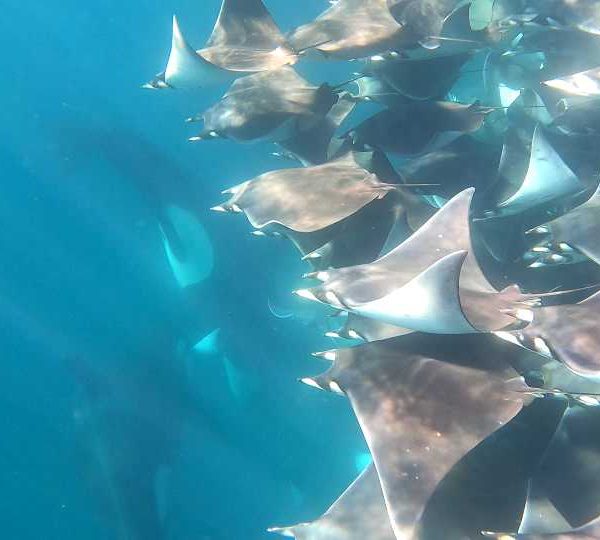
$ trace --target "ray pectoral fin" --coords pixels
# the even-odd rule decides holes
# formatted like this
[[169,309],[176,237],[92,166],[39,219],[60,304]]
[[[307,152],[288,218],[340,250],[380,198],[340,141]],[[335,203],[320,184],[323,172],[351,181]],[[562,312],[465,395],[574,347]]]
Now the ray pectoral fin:
[[476,331],[466,318],[461,306],[458,287],[460,274],[467,252],[460,251],[450,254],[435,263],[408,283],[381,298],[352,307],[355,313],[376,319],[389,324],[426,332],[445,333],[470,333]]
[[181,30],[177,17],[173,15],[172,43],[170,54],[164,74],[164,80],[167,85],[174,88],[189,89],[193,89],[222,82],[230,78],[225,71],[223,71],[206,60],[192,48],[185,38]]
[[377,473],[375,467],[371,464],[347,489],[320,518],[312,522],[299,524],[294,526],[268,529],[271,531],[300,540],[329,540],[333,538],[347,540],[396,540],[390,522]]
[[284,37],[275,23],[262,0],[223,0],[217,21],[206,46],[218,46],[222,47],[243,46],[250,48],[255,47],[261,48],[268,47],[276,47],[284,43]]
[[401,345],[406,336],[389,342],[398,344],[398,350],[368,344],[354,349],[341,350],[333,367],[326,375],[326,379],[336,381],[349,398],[371,451],[377,469],[396,538],[411,538],[427,503],[441,480],[460,459],[480,442],[513,418],[523,407],[522,395],[510,391],[514,384],[497,375],[471,368],[449,364],[411,350],[404,352]]
[[527,499],[523,515],[519,529],[519,534],[553,534],[559,532],[568,532],[573,530],[573,528],[560,513],[556,508],[540,490],[536,490],[530,481],[528,488]]
[[521,186],[513,195],[498,205],[498,208],[511,213],[517,213],[558,199],[567,195],[572,195],[582,190],[584,186],[545,138],[539,126],[536,126],[532,140],[530,160],[526,175]]
[[165,210],[168,221],[160,228],[163,238],[163,244],[169,265],[178,284],[182,288],[198,283],[208,277],[212,272],[214,264],[214,250],[210,239],[204,228],[194,215],[185,210],[175,206],[171,206]]
[[[598,538],[600,523],[598,504],[598,455],[599,451],[596,424],[593,419],[598,419],[598,405],[584,407],[570,401],[536,469],[529,480],[525,508],[517,531],[508,537],[526,540],[549,540],[553,538],[564,540],[590,540]],[[503,538],[502,534],[489,532],[483,535],[493,538]]]

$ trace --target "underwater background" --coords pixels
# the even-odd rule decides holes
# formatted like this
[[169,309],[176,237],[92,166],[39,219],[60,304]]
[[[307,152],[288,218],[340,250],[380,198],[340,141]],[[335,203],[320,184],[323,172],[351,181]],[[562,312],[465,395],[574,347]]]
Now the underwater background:
[[[0,30],[3,49],[0,227],[0,344],[1,348],[0,539],[197,540],[267,539],[275,532],[299,540],[551,540],[592,540],[600,537],[600,219],[600,0],[264,0],[204,0],[84,4],[6,0]],[[222,214],[244,214],[249,223]]]
[[[207,209],[217,203],[221,189],[280,165],[267,145],[234,147],[234,143],[202,147],[186,142],[183,118],[211,103],[225,88],[168,95],[141,90],[141,84],[164,62],[170,39],[170,17],[174,12],[190,22],[188,32],[199,43],[209,34],[221,4],[217,1],[46,2],[6,0],[0,22],[3,62],[0,174],[3,181],[0,216],[0,319],[1,378],[0,521],[2,539],[256,539],[269,537],[267,526],[315,516],[326,507],[366,463],[365,447],[348,405],[337,396],[316,395],[295,380],[319,364],[308,353],[324,346],[313,314],[296,312],[289,292],[305,268],[289,245],[252,238],[241,222],[220,219]],[[197,264],[205,277],[192,293],[180,286],[170,266],[156,215],[158,205],[184,194],[207,236],[200,238]],[[317,15],[324,8],[322,0],[272,0],[268,6],[279,23],[286,29]]]

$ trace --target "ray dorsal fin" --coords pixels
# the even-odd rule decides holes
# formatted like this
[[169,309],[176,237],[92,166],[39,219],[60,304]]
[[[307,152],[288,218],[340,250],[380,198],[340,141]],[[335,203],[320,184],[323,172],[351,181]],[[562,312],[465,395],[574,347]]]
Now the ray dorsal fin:
[[355,305],[381,298],[410,281],[445,256],[458,251],[467,251],[467,256],[461,272],[461,287],[490,292],[495,292],[483,274],[472,252],[468,217],[470,204],[474,191],[471,187],[455,196],[410,237],[388,253],[372,263],[333,270],[323,288],[334,292],[347,303]]

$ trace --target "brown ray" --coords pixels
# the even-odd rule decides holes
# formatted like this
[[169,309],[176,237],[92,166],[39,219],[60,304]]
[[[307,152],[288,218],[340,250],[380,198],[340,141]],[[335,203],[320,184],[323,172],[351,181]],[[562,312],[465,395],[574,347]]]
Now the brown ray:
[[312,167],[287,169],[266,173],[254,179],[239,185],[229,190],[234,195],[223,205],[226,209],[235,205],[243,211],[254,228],[260,229],[275,223],[301,233],[314,232],[325,228],[350,216],[372,201],[386,196],[394,187],[383,183],[359,163],[360,155],[351,153],[334,161]]
[[558,241],[564,242],[576,248],[600,265],[600,185],[589,199],[580,206],[561,216],[550,222],[548,226],[553,237]]
[[403,105],[399,105],[378,113],[364,121],[349,133],[356,145],[366,145],[383,151],[401,155],[416,155],[445,146],[463,134],[473,132],[482,127],[489,110],[476,104],[470,105],[440,101],[418,101]]
[[533,348],[546,346],[555,357],[576,373],[587,376],[595,376],[600,375],[600,359],[598,355],[600,348],[600,334],[599,330],[600,308],[600,291],[592,296],[576,304],[545,306],[535,308],[533,322],[521,331],[528,345]]
[[[456,328],[445,327],[450,333],[463,328],[466,332],[465,317],[472,330],[499,330],[512,324],[517,310],[527,298],[522,296],[517,287],[510,287],[498,293],[485,277],[476,260],[471,243],[468,216],[473,190],[469,189],[457,195],[415,233],[393,250],[372,263],[333,270],[327,273],[323,285],[299,292],[301,296],[331,304],[335,307],[367,315],[367,310],[373,314],[373,302],[387,298],[390,305],[400,305],[391,297],[407,286],[413,297],[417,292],[415,286],[422,287],[425,282],[417,284],[417,279],[422,281],[426,272],[433,285],[443,288],[444,279],[453,284],[457,269],[451,265],[460,263],[459,259],[447,260],[433,272],[431,268],[445,258],[462,251],[467,254],[460,271],[459,291],[448,285],[443,300],[428,293],[426,289],[422,292],[422,302],[404,297],[406,309],[427,309],[427,324],[434,328],[443,320],[435,320],[436,311],[432,307],[437,301],[454,306],[451,311],[455,314]],[[386,317],[379,307],[379,320],[405,327],[407,322]],[[460,301],[460,313],[456,311],[456,293]],[[419,326],[411,328],[425,331],[430,326]],[[432,304],[425,307],[426,295]],[[450,321],[450,310],[443,318]]]
[[461,458],[492,433],[511,420],[529,399],[521,391],[524,387],[517,374],[506,362],[504,347],[495,348],[493,338],[486,336],[448,336],[412,334],[401,337],[332,352],[335,359],[332,368],[324,374],[306,381],[322,388],[345,393],[350,399],[374,459],[381,483],[396,538],[411,539],[425,507],[439,483]]
[[205,125],[199,136],[190,139],[199,140],[222,137],[242,142],[257,140],[285,141],[300,131],[307,130],[315,126],[330,110],[340,97],[326,85],[314,86],[304,79],[291,67],[284,67],[274,71],[257,73],[237,79],[222,98],[200,116]]
[[295,50],[309,49],[315,52],[313,56],[325,59],[346,60],[357,58],[364,58],[395,47],[398,43],[403,31],[402,27],[398,24],[389,11],[385,0],[339,0],[311,22],[297,28],[289,35],[289,44]]
[[284,37],[261,0],[223,0],[218,18],[211,35],[205,47],[195,51],[183,36],[176,17],[173,21],[173,34],[171,51],[165,71],[156,76],[154,80],[145,86],[149,88],[162,88],[166,87],[187,89],[204,87],[225,82],[250,73],[274,70],[286,65],[295,64],[298,55],[286,47]]

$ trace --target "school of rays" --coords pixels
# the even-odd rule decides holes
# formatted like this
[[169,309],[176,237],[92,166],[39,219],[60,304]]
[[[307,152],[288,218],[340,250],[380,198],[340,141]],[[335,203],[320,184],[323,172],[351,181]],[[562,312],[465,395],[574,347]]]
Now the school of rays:
[[[347,346],[314,354],[330,364],[324,373],[301,379],[306,385],[345,396],[350,401],[374,460],[321,516],[310,522],[274,527],[272,531],[301,540],[459,540],[483,538],[538,540],[582,540],[600,538],[600,194],[600,2],[592,0],[339,0],[330,2],[316,19],[283,34],[261,0],[223,0],[217,23],[203,49],[191,47],[174,17],[172,46],[165,69],[144,87],[167,91],[230,84],[220,101],[187,120],[202,126],[190,140],[268,141],[278,146],[277,155],[295,161],[294,167],[271,171],[229,188],[215,211],[245,215],[255,235],[289,239],[309,266],[306,287],[294,292],[304,300],[329,305],[341,329],[327,334]],[[352,61],[353,78],[341,84],[309,82],[292,67],[299,62]],[[352,117],[367,103],[379,106],[374,115],[355,122]]]

